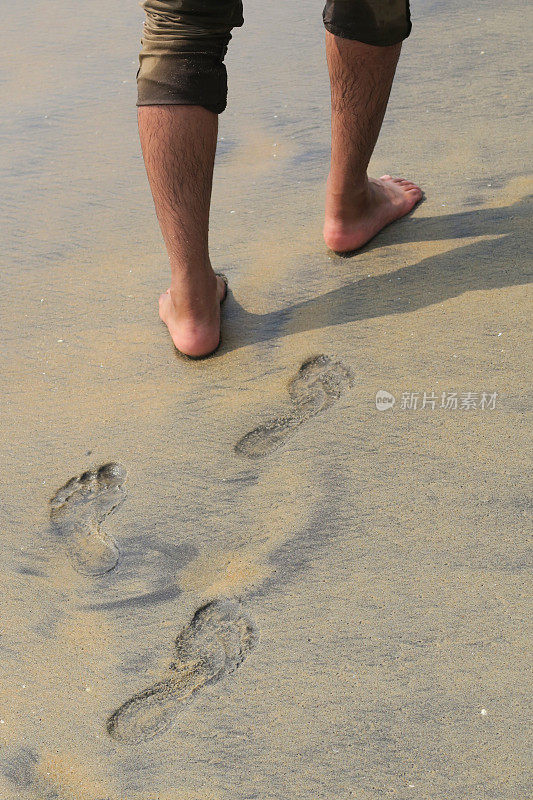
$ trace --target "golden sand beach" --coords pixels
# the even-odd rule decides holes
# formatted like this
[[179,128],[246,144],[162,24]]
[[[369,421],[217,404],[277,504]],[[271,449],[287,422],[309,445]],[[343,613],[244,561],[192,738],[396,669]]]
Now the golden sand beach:
[[[407,175],[423,187],[426,201],[355,255],[341,258],[326,249],[321,238],[324,186],[328,168],[329,96],[319,5],[245,3],[246,27],[236,32],[228,54],[229,107],[221,118],[211,226],[212,260],[230,279],[220,351],[202,363],[179,358],[157,313],[157,295],[168,286],[168,265],[149,195],[136,132],[135,76],[142,12],[135,4],[32,2],[3,11],[2,200],[1,498],[0,800],[529,800],[528,729],[530,465],[527,455],[530,427],[530,181],[527,164],[527,5],[519,0],[473,4],[422,0],[412,6],[413,33],[406,43],[371,171]],[[395,401],[378,410],[377,394]]]

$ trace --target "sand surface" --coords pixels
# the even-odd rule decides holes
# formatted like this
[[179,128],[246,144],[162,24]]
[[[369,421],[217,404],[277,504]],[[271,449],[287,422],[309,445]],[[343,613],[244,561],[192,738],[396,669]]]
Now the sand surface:
[[[246,26],[236,33],[229,52],[230,104],[221,121],[211,232],[213,261],[231,280],[220,353],[203,363],[179,359],[157,314],[157,296],[168,285],[167,264],[149,195],[136,134],[135,73],[142,12],[134,3],[31,1],[3,9],[1,140],[2,198],[1,496],[0,800],[529,800],[528,741],[529,494],[527,444],[529,409],[528,180],[528,3],[419,2],[413,5],[414,31],[405,48],[372,169],[415,179],[427,193],[425,202],[353,258],[328,253],[321,238],[324,179],[328,170],[329,103],[320,10],[316,3],[246,3]],[[395,406],[380,412],[374,400],[381,389],[395,396]]]

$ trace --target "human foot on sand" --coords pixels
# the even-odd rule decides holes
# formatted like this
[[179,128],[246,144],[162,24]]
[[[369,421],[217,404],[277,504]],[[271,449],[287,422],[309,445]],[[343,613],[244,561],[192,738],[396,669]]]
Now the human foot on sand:
[[[189,357],[201,358],[211,354],[219,345],[220,303],[224,297],[221,282],[216,282],[209,261],[209,219],[214,163],[217,143],[218,117],[226,102],[225,75],[218,44],[213,47],[213,70],[203,71],[200,81],[186,58],[172,77],[174,84],[166,87],[168,103],[161,102],[161,93],[153,80],[144,81],[153,87],[140,91],[138,116],[141,145],[157,214],[167,249],[172,274],[171,288],[160,300],[160,316],[167,325],[177,349]],[[357,25],[359,12],[354,14],[349,34],[337,36],[329,30],[340,30],[326,13],[326,51],[331,90],[331,156],[324,237],[330,248],[345,252],[359,248],[386,225],[409,212],[422,197],[420,189],[410,182],[385,176],[378,180],[367,180],[367,170],[382,124],[401,48],[401,41],[411,30],[405,2],[405,13],[385,15],[394,25],[376,23],[377,29],[368,34],[371,45],[353,39],[351,34]],[[226,31],[223,21],[224,14],[214,15],[216,31],[202,28],[205,46],[224,29],[229,35],[233,22],[233,11],[228,11]],[[162,34],[166,36],[174,24],[162,11],[159,22]],[[194,30],[205,22],[198,2],[200,18],[191,13],[189,22]],[[345,9],[338,12],[345,21],[351,14]],[[236,4],[224,3],[230,9]]]
[[206,357],[216,350],[220,342],[220,307],[227,295],[227,283],[222,275],[213,273],[201,282],[191,280],[191,276],[181,281],[176,281],[159,299],[159,315],[168,328],[174,344],[180,353],[194,359]]
[[394,178],[389,175],[384,175],[379,179],[368,178],[365,186],[359,191],[336,191],[328,180],[324,233],[324,239],[327,246],[337,252],[348,252],[360,248],[386,226],[410,212],[423,196],[422,190],[413,182],[400,178]]

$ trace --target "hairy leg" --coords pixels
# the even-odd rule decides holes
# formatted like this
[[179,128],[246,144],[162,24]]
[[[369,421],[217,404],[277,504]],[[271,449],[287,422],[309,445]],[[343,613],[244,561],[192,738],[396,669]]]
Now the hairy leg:
[[332,130],[331,165],[327,188],[324,236],[326,244],[335,251],[349,251],[361,247],[386,225],[409,212],[422,196],[421,190],[413,182],[387,176],[377,179],[367,178],[367,167],[381,128],[402,44],[383,47],[373,46],[335,36],[326,31],[326,49],[331,88],[331,126]]
[[208,241],[209,214],[218,125],[218,115],[200,106],[184,105],[145,105],[138,109],[139,130],[143,155],[156,210],[169,257],[171,269],[171,287],[160,298],[160,316],[167,325],[177,348],[185,354],[197,357],[208,354],[218,345],[220,334],[220,304],[225,292],[224,282],[214,274],[209,258]]

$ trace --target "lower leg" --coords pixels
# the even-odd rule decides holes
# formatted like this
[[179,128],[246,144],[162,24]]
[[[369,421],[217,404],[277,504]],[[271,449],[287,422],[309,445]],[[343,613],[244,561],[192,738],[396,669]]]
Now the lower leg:
[[208,247],[209,214],[213,171],[218,127],[218,115],[202,107],[187,105],[146,105],[139,108],[138,115],[140,138],[146,168],[157,214],[169,256],[171,271],[171,287],[160,299],[160,316],[167,325],[177,348],[190,356],[203,356],[217,347],[220,334],[220,302],[225,292],[225,284],[214,273],[210,263]]
[[326,36],[326,49],[331,87],[331,124],[332,128],[331,165],[327,188],[324,236],[327,245],[337,251],[349,251],[361,247],[387,224],[409,212],[422,196],[421,190],[409,181],[384,176],[380,179],[367,178],[367,167],[381,128],[402,44],[383,47],[373,46],[335,36],[327,31]]

